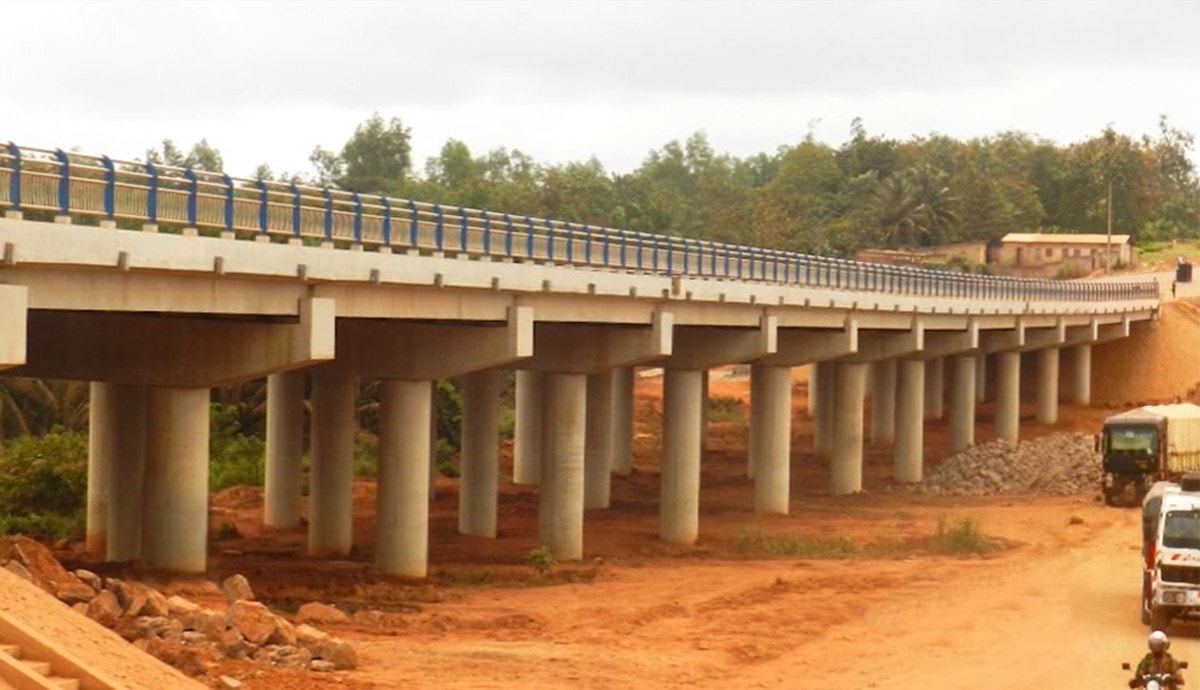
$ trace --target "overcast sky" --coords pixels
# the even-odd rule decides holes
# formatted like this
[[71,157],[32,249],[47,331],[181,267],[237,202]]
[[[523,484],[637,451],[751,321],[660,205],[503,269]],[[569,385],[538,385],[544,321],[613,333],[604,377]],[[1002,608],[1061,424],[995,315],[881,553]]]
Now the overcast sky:
[[654,148],[704,129],[715,149],[742,157],[800,141],[810,129],[818,140],[837,146],[847,139],[852,118],[861,116],[868,132],[902,139],[936,132],[964,139],[1017,129],[1067,144],[1096,135],[1108,124],[1131,136],[1154,133],[1161,113],[1185,131],[1200,132],[1200,3],[1194,2],[595,2],[80,2],[0,0],[0,139],[34,147],[70,148],[129,160],[167,136],[185,147],[204,136],[223,153],[228,173],[245,176],[263,161],[277,171],[306,171],[313,146],[339,149],[356,125],[376,111],[410,126],[417,168],[451,137],[464,141],[476,155],[499,146],[521,149],[545,164],[598,157],[611,172],[631,171]]

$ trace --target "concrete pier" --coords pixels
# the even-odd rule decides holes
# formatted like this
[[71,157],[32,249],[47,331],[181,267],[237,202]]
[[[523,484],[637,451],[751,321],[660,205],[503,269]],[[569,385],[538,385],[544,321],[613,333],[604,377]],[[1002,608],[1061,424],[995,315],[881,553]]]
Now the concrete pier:
[[831,493],[835,495],[854,493],[862,491],[863,438],[863,407],[865,388],[866,365],[857,363],[838,363],[836,376],[835,413],[831,470]]
[[901,482],[920,482],[923,475],[923,447],[925,374],[926,370],[925,362],[920,360],[900,360],[897,373],[896,438],[894,450],[894,479]]
[[613,436],[612,459],[612,470],[615,475],[628,476],[632,470],[632,448],[634,429],[633,421],[634,411],[634,367],[619,367],[613,371],[613,406],[612,429]]
[[614,443],[613,414],[614,373],[612,370],[587,376],[586,407],[584,508],[588,509],[609,508]]
[[1091,356],[1093,347],[1089,344],[1082,344],[1074,347],[1072,386],[1070,399],[1075,405],[1090,405]]
[[820,362],[814,365],[815,369],[818,373],[818,380],[817,396],[818,402],[814,422],[814,453],[818,458],[830,458],[834,444],[835,396],[838,372],[837,366],[831,362]]
[[497,529],[497,506],[499,482],[499,439],[501,371],[496,368],[465,375],[462,379],[462,437],[458,524],[459,534],[495,538]]
[[429,421],[432,417],[431,392],[433,385],[431,381],[382,380],[380,384],[380,425],[376,513],[376,563],[381,573],[417,578],[425,578],[427,571],[429,520]]
[[767,416],[762,413],[765,403],[765,397],[763,389],[764,379],[764,366],[759,364],[750,364],[749,388],[750,400],[748,412],[747,447],[747,478],[756,479],[756,465],[760,460],[762,453],[762,442]]
[[302,463],[304,432],[304,394],[305,374],[302,370],[270,375],[267,380],[267,416],[264,503],[264,524],[280,529],[290,529],[299,525],[302,482]]
[[934,358],[926,361],[925,387],[925,419],[942,419],[944,412],[944,391],[945,387],[944,374],[944,358]]
[[758,429],[758,456],[756,461],[757,473],[755,480],[755,512],[785,514],[789,513],[790,456],[791,370],[787,367],[761,366],[759,373],[762,381],[758,389],[762,399],[755,411],[752,426]]
[[204,573],[206,566],[208,511],[209,410],[210,391],[206,388],[150,388],[147,393],[147,406],[144,505],[142,552],[146,564],[153,568],[190,573]]
[[92,381],[90,388],[89,411],[89,441],[86,548],[90,554],[110,562],[123,562],[141,558],[142,542],[147,412],[145,387]]
[[[314,372],[312,382],[311,465],[308,508],[308,552],[310,556],[338,558],[348,556],[352,543],[353,442],[357,425],[355,415],[356,383],[353,377]],[[419,434],[428,439],[428,420]],[[427,454],[420,461],[428,464]]]
[[693,544],[698,537],[700,473],[699,409],[697,401],[701,393],[701,379],[699,370],[666,369],[664,373],[663,412],[663,462],[661,478],[660,537],[664,542],[676,544]]
[[584,471],[587,376],[580,374],[546,373],[544,381],[543,456],[539,510],[539,534],[541,544],[547,546],[559,561],[581,560],[583,553]]
[[987,354],[981,353],[975,357],[976,362],[975,385],[975,400],[979,403],[986,402],[988,393],[987,388],[988,366],[987,368]]
[[515,412],[513,482],[520,485],[538,485],[540,480],[540,470],[542,459],[542,419],[543,409],[542,398],[544,386],[543,376],[541,372],[518,369],[515,373]]
[[897,362],[895,358],[872,363],[871,390],[871,444],[893,443],[895,432],[895,415]]
[[1054,424],[1057,420],[1059,385],[1060,353],[1059,347],[1048,347],[1037,351],[1036,416],[1037,421],[1046,424]]
[[1011,351],[996,353],[997,375],[996,379],[995,428],[996,437],[1007,440],[1014,445],[1019,441],[1019,397],[1020,375],[1020,352]]
[[958,453],[974,445],[975,408],[976,402],[975,389],[978,357],[968,355],[952,357],[953,370],[949,416],[950,438],[950,453]]

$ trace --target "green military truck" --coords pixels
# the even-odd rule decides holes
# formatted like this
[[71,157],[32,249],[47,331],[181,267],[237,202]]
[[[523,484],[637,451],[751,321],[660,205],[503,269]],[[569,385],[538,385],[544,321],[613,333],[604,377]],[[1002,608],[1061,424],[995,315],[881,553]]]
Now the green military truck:
[[1155,481],[1176,481],[1186,472],[1200,471],[1200,406],[1189,403],[1174,404],[1145,406],[1110,416],[1104,422],[1097,444],[1103,460],[1102,492],[1106,505],[1139,505]]

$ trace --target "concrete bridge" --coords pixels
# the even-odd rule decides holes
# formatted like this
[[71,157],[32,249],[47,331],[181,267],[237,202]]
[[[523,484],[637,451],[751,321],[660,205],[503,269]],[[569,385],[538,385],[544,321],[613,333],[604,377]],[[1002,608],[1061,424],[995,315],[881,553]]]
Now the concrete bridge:
[[923,418],[948,410],[954,449],[970,447],[982,384],[993,379],[997,435],[1016,441],[1022,366],[1034,367],[1038,420],[1053,423],[1060,397],[1088,403],[1091,346],[1154,325],[1159,288],[1151,283],[1017,280],[885,266],[267,182],[9,145],[0,160],[0,367],[5,374],[91,381],[88,511],[88,548],[112,562],[142,558],[150,567],[203,572],[207,539],[208,409],[211,388],[268,378],[266,522],[282,529],[299,524],[306,378],[312,408],[308,552],[317,557],[345,557],[351,548],[351,491],[356,380],[365,376],[381,380],[376,559],[381,572],[423,578],[427,567],[433,381],[462,376],[464,409],[459,530],[465,534],[496,537],[499,392],[502,371],[516,369],[517,404],[514,482],[540,485],[539,537],[562,561],[582,558],[584,509],[607,507],[611,477],[630,472],[633,366],[664,368],[660,538],[686,544],[697,539],[701,443],[708,368],[730,363],[751,363],[750,463],[756,512],[789,511],[790,368],[812,363],[816,451],[832,464],[832,494],[861,491],[865,397],[872,398],[871,440],[894,440],[896,480],[917,482],[922,476]]

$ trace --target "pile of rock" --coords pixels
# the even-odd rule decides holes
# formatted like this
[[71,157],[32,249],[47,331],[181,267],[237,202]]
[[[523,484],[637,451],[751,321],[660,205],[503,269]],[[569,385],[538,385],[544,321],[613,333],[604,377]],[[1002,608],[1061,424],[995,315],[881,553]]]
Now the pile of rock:
[[88,570],[66,571],[43,546],[32,540],[14,537],[17,547],[6,549],[0,542],[0,565],[33,582],[79,612],[113,630],[143,650],[193,676],[204,675],[212,666],[227,659],[250,660],[279,668],[325,672],[356,668],[357,656],[353,646],[308,624],[313,621],[350,620],[334,607],[316,603],[303,605],[295,616],[296,624],[257,601],[244,575],[233,575],[221,585],[228,604],[224,612],[205,608],[181,596],[168,596],[144,584],[112,578],[102,578]]
[[909,486],[912,492],[955,495],[989,495],[1009,493],[1031,493],[1051,495],[1073,495],[1095,492],[1100,485],[1102,474],[1100,457],[1094,450],[1093,436],[1087,434],[1059,433],[1020,442],[1016,447],[1003,440],[995,440],[975,446],[942,462],[922,482]]

